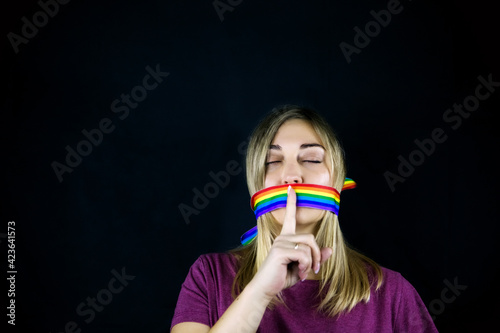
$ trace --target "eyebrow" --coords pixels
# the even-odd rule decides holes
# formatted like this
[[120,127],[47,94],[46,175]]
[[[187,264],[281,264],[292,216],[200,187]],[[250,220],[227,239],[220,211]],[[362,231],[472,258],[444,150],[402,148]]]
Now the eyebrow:
[[[317,143],[309,143],[305,144],[302,144],[300,147],[300,149],[304,149],[314,147],[318,147],[324,149],[322,150],[326,150],[323,146]],[[270,150],[282,150],[282,147],[279,145],[274,145],[272,143],[269,147]]]

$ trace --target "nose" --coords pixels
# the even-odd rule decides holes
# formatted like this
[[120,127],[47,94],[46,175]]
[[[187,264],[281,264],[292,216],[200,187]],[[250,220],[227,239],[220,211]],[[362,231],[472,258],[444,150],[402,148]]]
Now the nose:
[[282,179],[282,184],[294,184],[303,183],[303,180],[301,170],[298,164],[292,163],[287,163],[284,168],[283,170]]

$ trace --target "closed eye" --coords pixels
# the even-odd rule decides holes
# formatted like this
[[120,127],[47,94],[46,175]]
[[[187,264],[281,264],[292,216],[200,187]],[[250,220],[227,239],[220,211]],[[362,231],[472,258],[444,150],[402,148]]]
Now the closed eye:
[[323,161],[315,160],[304,160],[304,162],[313,163],[320,163]]

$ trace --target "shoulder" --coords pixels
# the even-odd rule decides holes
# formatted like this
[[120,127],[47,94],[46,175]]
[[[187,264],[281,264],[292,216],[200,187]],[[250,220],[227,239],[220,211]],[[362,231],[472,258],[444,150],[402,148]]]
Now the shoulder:
[[381,267],[381,268],[383,275],[383,282],[387,283],[389,285],[397,285],[403,283],[407,283],[407,280],[402,276],[400,272],[395,271],[385,267]]
[[197,262],[201,262],[205,264],[212,265],[236,265],[237,263],[237,258],[234,254],[228,253],[205,253],[207,254],[203,254],[198,257]]
[[[400,272],[381,266],[382,274],[382,284],[380,288],[386,290],[384,291],[400,292],[404,289],[409,288],[407,287],[412,287],[410,283],[403,276]],[[376,273],[374,269],[370,266],[369,271],[370,280],[376,282]]]
[[236,274],[238,261],[237,257],[233,254],[229,253],[207,253],[199,256],[192,266],[191,270],[202,272],[206,275],[210,275],[215,276],[220,275],[229,276],[233,276]]
[[396,301],[407,296],[414,294],[416,291],[409,281],[399,272],[390,269],[382,266],[379,266],[382,272],[382,282],[379,288],[377,288],[378,280],[377,273],[374,267],[367,265],[367,271],[368,275],[372,288],[372,292],[377,295],[387,298],[387,297],[392,298]]
[[403,332],[428,332],[437,333],[434,323],[429,313],[418,292],[410,282],[398,272],[386,268],[382,268],[384,275],[384,280],[380,290],[382,293],[380,297],[381,301],[390,306],[394,317],[394,324],[395,330]]
[[393,308],[397,313],[401,306],[412,306],[419,307],[422,302],[419,293],[407,279],[399,272],[384,267],[380,267],[383,274],[382,283],[379,289],[376,289],[377,281],[373,279],[375,271],[371,268],[372,272],[370,273],[372,285],[372,294],[379,302],[383,302],[387,304],[391,304]]
[[383,267],[381,267],[383,272],[384,278],[383,282],[386,286],[386,288],[393,289],[397,289],[397,291],[406,293],[411,292],[415,292],[414,288],[408,280],[399,272]]

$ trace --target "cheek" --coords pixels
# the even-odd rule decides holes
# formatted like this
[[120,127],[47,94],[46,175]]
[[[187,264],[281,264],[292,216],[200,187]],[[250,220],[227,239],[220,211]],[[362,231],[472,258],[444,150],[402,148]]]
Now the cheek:
[[265,182],[264,187],[265,188],[273,186],[280,185],[279,178],[270,174],[266,174],[265,178]]
[[325,170],[321,170],[321,171],[316,173],[314,179],[313,183],[321,185],[332,186],[332,180],[330,176],[330,172],[329,170],[325,168]]
[[274,218],[278,223],[282,225],[284,220],[285,212],[285,208],[280,208],[273,211],[271,211],[271,213]]

